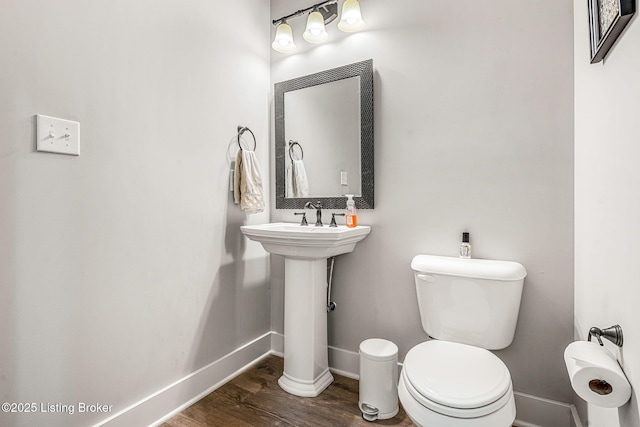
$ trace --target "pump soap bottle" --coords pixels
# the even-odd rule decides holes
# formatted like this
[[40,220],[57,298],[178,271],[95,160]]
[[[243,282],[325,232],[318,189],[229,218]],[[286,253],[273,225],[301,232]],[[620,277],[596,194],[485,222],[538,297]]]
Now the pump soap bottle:
[[471,246],[469,242],[469,232],[463,232],[462,235],[462,241],[459,254],[460,254],[460,258],[464,258],[466,259],[471,258]]
[[347,206],[345,215],[346,227],[353,228],[357,226],[357,211],[355,207],[355,203],[353,199],[353,195],[347,194]]

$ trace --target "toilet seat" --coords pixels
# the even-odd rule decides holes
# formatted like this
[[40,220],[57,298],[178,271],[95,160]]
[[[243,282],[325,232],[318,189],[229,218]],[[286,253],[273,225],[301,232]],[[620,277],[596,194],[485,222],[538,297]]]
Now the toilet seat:
[[407,389],[414,399],[427,408],[444,415],[460,418],[471,418],[480,417],[496,411],[509,402],[513,394],[510,374],[508,369],[500,359],[488,350],[463,344],[445,341],[432,340],[419,344],[411,349],[405,358],[402,374]]

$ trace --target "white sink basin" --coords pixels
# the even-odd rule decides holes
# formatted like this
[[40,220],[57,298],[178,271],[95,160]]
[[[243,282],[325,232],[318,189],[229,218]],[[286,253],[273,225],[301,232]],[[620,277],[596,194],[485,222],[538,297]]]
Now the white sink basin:
[[327,321],[327,258],[353,251],[357,242],[365,238],[371,231],[370,226],[358,226],[350,229],[345,226],[331,227],[300,226],[294,223],[272,223],[270,224],[241,226],[241,230],[249,239],[260,242],[265,250],[273,254],[284,256],[285,260],[284,333],[284,371],[278,382],[281,388],[294,395],[310,397],[317,396],[334,380],[328,366]]
[[365,238],[370,232],[371,228],[367,226],[358,226],[354,228],[349,228],[343,225],[336,227],[322,226],[324,227],[304,226],[293,223],[269,223],[269,224],[241,226],[241,230],[249,239],[260,242],[266,251],[275,254],[294,259],[323,259],[353,251],[357,242]]

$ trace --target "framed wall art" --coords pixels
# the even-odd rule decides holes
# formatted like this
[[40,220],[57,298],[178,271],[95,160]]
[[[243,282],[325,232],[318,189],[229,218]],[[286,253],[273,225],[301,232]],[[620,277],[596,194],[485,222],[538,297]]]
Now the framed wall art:
[[590,37],[590,42],[591,64],[602,61],[635,12],[635,0],[588,0]]

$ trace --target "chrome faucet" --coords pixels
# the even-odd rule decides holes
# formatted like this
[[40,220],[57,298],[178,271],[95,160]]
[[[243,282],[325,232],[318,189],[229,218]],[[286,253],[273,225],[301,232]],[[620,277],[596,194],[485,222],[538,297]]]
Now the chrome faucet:
[[322,206],[320,201],[316,201],[315,206],[312,202],[308,202],[305,204],[305,208],[316,209],[316,215],[317,219],[315,225],[317,227],[322,227],[323,225],[321,218],[321,210]]

